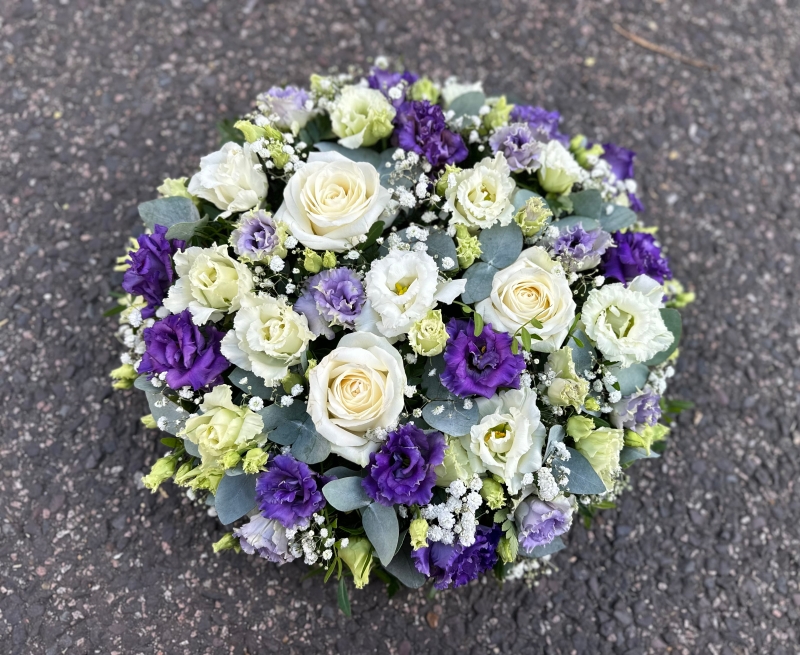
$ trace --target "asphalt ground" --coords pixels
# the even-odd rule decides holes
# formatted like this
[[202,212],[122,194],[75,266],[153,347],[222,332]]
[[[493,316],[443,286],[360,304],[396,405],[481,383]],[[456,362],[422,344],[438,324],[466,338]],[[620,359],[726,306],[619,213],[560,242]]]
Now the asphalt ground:
[[[800,363],[800,222],[797,178],[800,146],[800,10],[795,0],[447,1],[342,0],[338,2],[2,0],[0,10],[0,297],[0,651],[11,654],[388,653],[640,653],[797,654],[800,596],[798,581],[800,542]],[[113,321],[102,317],[115,279],[110,271],[128,236],[139,231],[135,205],[152,197],[163,177],[192,174],[200,156],[216,148],[215,121],[247,111],[255,94],[275,83],[303,83],[311,72],[367,62],[376,55],[402,56],[410,68],[441,78],[452,72],[562,112],[565,129],[634,148],[648,221],[658,225],[676,275],[697,293],[698,301],[685,311],[682,357],[670,391],[697,404],[681,418],[665,458],[633,467],[632,490],[588,530],[576,525],[554,562],[558,570],[535,587],[485,580],[430,598],[422,591],[402,591],[389,601],[380,583],[352,596],[354,617],[348,620],[337,610],[334,586],[305,579],[302,565],[278,567],[246,556],[209,553],[221,526],[169,485],[153,496],[136,483],[163,448],[137,423],[146,403],[138,392],[111,393],[107,373],[118,362]],[[614,30],[615,24],[673,53],[660,55]]]

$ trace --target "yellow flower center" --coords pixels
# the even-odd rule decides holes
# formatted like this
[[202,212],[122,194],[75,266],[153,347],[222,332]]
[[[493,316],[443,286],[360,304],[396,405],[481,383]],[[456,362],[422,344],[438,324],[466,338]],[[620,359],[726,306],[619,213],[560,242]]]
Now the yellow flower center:
[[403,285],[399,282],[395,283],[395,288],[397,295],[403,296],[402,295],[407,291],[409,287]]

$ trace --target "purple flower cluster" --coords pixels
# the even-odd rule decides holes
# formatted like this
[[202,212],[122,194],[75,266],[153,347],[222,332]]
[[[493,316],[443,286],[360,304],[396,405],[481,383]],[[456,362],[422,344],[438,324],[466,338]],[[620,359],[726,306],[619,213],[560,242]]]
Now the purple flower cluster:
[[490,399],[502,387],[519,388],[520,374],[526,367],[522,355],[514,355],[511,350],[512,335],[492,330],[491,324],[486,324],[478,337],[474,336],[474,324],[472,320],[451,319],[446,327],[449,337],[444,352],[445,371],[440,375],[441,383],[452,393],[461,397],[480,395]]
[[335,334],[329,326],[334,325],[352,326],[355,320],[361,313],[365,299],[365,292],[362,282],[351,269],[343,267],[320,272],[309,279],[303,292],[294,305],[296,311],[306,316],[311,331],[317,336],[322,335],[331,340]]
[[518,526],[518,541],[523,549],[528,550],[551,543],[556,537],[566,533],[571,526],[572,514],[572,509],[566,500],[558,500],[549,502],[543,501],[535,497],[529,497],[517,507],[515,514]]
[[579,265],[585,263],[592,265],[599,263],[601,257],[612,243],[611,235],[599,228],[588,231],[579,223],[561,230],[553,245],[553,251],[558,255],[567,255]]
[[230,242],[236,254],[240,256],[244,256],[256,261],[263,259],[281,245],[281,240],[271,214],[262,209],[243,216],[238,226],[231,235]]
[[[634,161],[637,154],[633,151],[613,143],[606,143],[602,145],[604,152],[602,157],[608,164],[616,179],[622,181],[634,178]],[[631,209],[638,212],[644,211],[644,207],[638,197],[633,193],[628,193]]]
[[660,283],[671,278],[672,274],[667,261],[661,253],[660,247],[656,244],[653,235],[647,233],[627,231],[613,233],[613,239],[616,247],[610,248],[606,251],[602,259],[603,275],[607,278],[614,279],[622,283],[626,284],[639,275],[646,275]]
[[405,98],[405,88],[418,80],[418,75],[409,71],[397,72],[377,67],[371,68],[370,75],[366,78],[370,88],[379,90],[388,97],[389,90],[403,82],[405,82],[402,95],[398,99],[388,98],[393,105],[397,106],[401,104]]
[[426,433],[412,424],[406,424],[390,433],[386,441],[377,453],[371,453],[367,475],[362,482],[362,486],[369,496],[382,505],[389,506],[394,504],[413,505],[425,505],[431,501],[436,478],[434,468],[443,463],[446,447],[444,436],[439,432]]
[[138,369],[138,373],[166,374],[166,383],[171,388],[177,390],[189,385],[196,391],[208,386],[213,386],[222,383],[221,373],[229,367],[231,363],[220,353],[220,343],[225,334],[211,325],[201,327],[194,324],[189,310],[184,310],[181,314],[168,316],[142,331],[146,348]]
[[256,485],[256,500],[263,516],[277,521],[287,528],[308,526],[310,517],[327,504],[321,489],[331,479],[311,471],[308,465],[288,455],[278,455],[271,460],[267,469],[259,475]]
[[266,93],[259,96],[259,100],[266,104],[265,109],[276,117],[275,125],[282,129],[291,129],[295,127],[303,128],[314,112],[306,108],[311,98],[308,92],[304,89],[293,86],[283,88],[275,86],[269,89]]
[[661,417],[660,396],[648,388],[644,391],[636,395],[625,397],[615,404],[611,419],[615,427],[635,430],[640,426],[646,426],[650,427],[656,424]]
[[141,312],[143,318],[152,318],[155,314],[155,310],[160,306],[167,291],[173,282],[175,276],[171,258],[174,253],[185,248],[185,242],[177,239],[169,240],[165,237],[169,228],[155,224],[153,235],[143,234],[137,238],[139,248],[129,252],[128,267],[124,274],[122,284],[123,289],[132,295],[143,296],[148,305]]
[[434,168],[463,161],[468,156],[468,151],[461,136],[447,129],[444,115],[441,107],[426,100],[403,102],[399,107],[394,121],[395,127],[392,137],[392,144],[400,147],[407,151],[412,151],[425,156]]
[[560,132],[558,128],[561,118],[558,111],[549,112],[541,107],[536,107],[528,105],[515,105],[510,114],[510,121],[514,123],[526,123],[538,141],[545,142],[552,140],[556,140],[567,146],[569,142],[569,138]]
[[528,124],[524,123],[515,123],[499,128],[490,138],[490,144],[494,153],[502,150],[511,171],[524,171],[532,172],[538,169],[540,165],[540,157],[543,148],[541,142],[536,140]]
[[497,549],[502,533],[499,524],[491,527],[480,525],[476,528],[475,543],[467,548],[459,544],[449,545],[437,542],[412,552],[412,558],[418,571],[422,574],[433,578],[435,587],[440,590],[450,586],[459,587],[469,582],[494,567],[498,558]]
[[289,550],[285,529],[281,524],[274,520],[260,515],[255,515],[250,518],[249,522],[233,530],[233,536],[238,538],[241,549],[248,554],[257,553],[261,557],[279,565],[296,559]]

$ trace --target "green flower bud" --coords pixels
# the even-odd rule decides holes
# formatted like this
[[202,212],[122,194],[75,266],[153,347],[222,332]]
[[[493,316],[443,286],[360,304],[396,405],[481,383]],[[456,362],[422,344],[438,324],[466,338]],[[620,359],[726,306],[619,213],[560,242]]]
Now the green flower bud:
[[486,502],[490,509],[495,510],[499,509],[505,505],[506,499],[503,487],[504,486],[492,478],[487,478],[483,480],[483,485],[480,491],[480,494]]
[[584,402],[584,407],[589,411],[595,412],[600,410],[600,405],[596,398],[590,396],[590,397],[586,398]]
[[176,466],[180,455],[172,454],[161,458],[155,462],[151,468],[150,473],[142,478],[142,482],[145,487],[155,492],[162,482],[172,477],[175,472]]
[[291,394],[293,387],[297,385],[304,385],[304,380],[303,376],[298,373],[293,373],[288,374],[281,382],[283,390],[288,394]]
[[671,429],[662,424],[654,424],[656,425],[643,427],[638,433],[631,430],[626,430],[624,436],[624,445],[639,448],[644,448],[649,456],[651,453],[651,448],[654,443],[664,440]]
[[685,307],[689,304],[695,301],[697,295],[693,292],[686,292],[682,284],[676,279],[664,281],[664,287],[665,293],[669,298],[665,306],[679,309]]
[[427,100],[431,103],[436,103],[440,95],[440,91],[437,85],[428,77],[422,77],[410,86],[405,96],[411,100]]
[[157,429],[157,423],[152,414],[148,414],[140,418],[140,421],[145,428],[152,429]]
[[322,258],[322,266],[327,269],[335,268],[337,262],[335,253],[326,250]]
[[323,98],[334,99],[340,85],[336,79],[332,77],[318,75],[317,73],[310,76],[310,88],[313,94]]
[[588,170],[593,169],[593,162],[596,162],[604,153],[603,147],[598,142],[587,149],[588,141],[584,135],[577,135],[570,140],[569,149],[579,164],[584,168]]
[[135,380],[139,375],[131,364],[124,364],[119,367],[111,371],[110,376],[114,381],[112,384],[112,388],[117,389],[128,389],[132,387]]
[[514,107],[514,105],[507,102],[505,95],[489,101],[490,110],[483,118],[484,127],[491,130],[504,126],[508,123],[510,114]]
[[316,359],[309,359],[308,361],[308,365],[304,373],[304,376],[307,381],[308,379],[311,371],[316,367],[318,363]]
[[243,469],[246,474],[254,474],[260,472],[264,467],[268,460],[268,453],[260,448],[254,448],[246,452],[243,462]]
[[498,543],[497,552],[499,556],[504,563],[511,563],[515,561],[518,553],[519,545],[517,539],[508,537],[504,534]]
[[455,165],[446,164],[444,170],[440,173],[440,177],[435,186],[435,190],[437,195],[444,197],[448,187],[448,180],[451,175],[461,172],[461,168]]
[[[140,248],[138,242],[134,237],[129,237],[128,247],[127,248],[124,255],[118,256],[116,259],[116,264],[113,269],[114,271],[123,272],[127,271],[129,268],[128,258],[131,251],[136,251]],[[117,301],[120,304],[124,304],[121,299]]]
[[591,417],[581,416],[571,416],[567,422],[566,431],[569,436],[576,440],[587,437],[591,433],[594,428],[594,423]]
[[220,540],[212,544],[213,552],[216,553],[231,549],[238,553],[241,551],[239,540],[230,533],[223,536]]
[[223,469],[228,470],[226,469],[234,468],[241,461],[241,457],[237,451],[233,450],[224,453],[220,459],[220,463]]
[[475,236],[470,235],[469,230],[465,225],[456,225],[457,255],[459,266],[463,269],[469,268],[482,253],[479,239]]
[[361,590],[369,581],[369,574],[373,564],[372,550],[372,546],[368,539],[364,538],[354,538],[350,537],[347,547],[339,547],[339,557],[348,567],[352,573],[354,578],[356,588]]
[[249,121],[239,120],[234,124],[234,128],[238,130],[243,134],[245,139],[248,143],[252,143],[266,136],[264,128],[255,125]]
[[448,337],[445,325],[442,319],[442,315],[441,310],[429,310],[425,316],[414,324],[408,333],[409,343],[414,351],[421,356],[430,357],[440,354],[443,350]]
[[542,196],[534,195],[526,201],[516,214],[514,218],[515,222],[519,225],[525,237],[531,237],[541,232],[553,215],[551,210]]
[[460,439],[446,435],[447,446],[443,463],[435,468],[435,472],[437,477],[436,485],[440,487],[446,487],[456,479],[465,480],[471,479],[474,473],[470,463],[469,455],[462,444]]
[[428,546],[427,536],[429,525],[426,519],[422,518],[417,518],[412,520],[409,527],[409,532],[411,547],[415,550]]
[[370,147],[393,132],[392,122],[397,111],[381,92],[375,89],[353,86],[346,86],[342,90],[330,113],[332,130],[339,139],[340,144],[348,148]]
[[212,493],[216,493],[217,488],[224,475],[223,469],[207,465],[194,466],[187,462],[180,466],[175,474],[174,481],[180,486],[187,486],[195,490],[207,490]]
[[322,257],[314,251],[308,248],[304,249],[304,258],[303,265],[306,271],[310,273],[317,273],[321,270],[323,262]]
[[606,427],[597,428],[586,434],[584,429],[570,432],[570,425],[576,417],[571,417],[568,421],[567,433],[575,440],[576,448],[589,462],[609,491],[613,485],[614,479],[620,467],[620,455],[623,445],[623,430]]
[[188,178],[184,177],[174,179],[170,178],[165,179],[161,186],[157,188],[158,193],[163,197],[181,197],[192,198],[192,195],[188,191],[186,182]]
[[555,376],[547,390],[547,397],[554,406],[572,406],[577,412],[582,406],[589,390],[589,382],[576,374],[572,356],[572,349],[567,346],[549,355],[547,360],[546,371],[555,372]]

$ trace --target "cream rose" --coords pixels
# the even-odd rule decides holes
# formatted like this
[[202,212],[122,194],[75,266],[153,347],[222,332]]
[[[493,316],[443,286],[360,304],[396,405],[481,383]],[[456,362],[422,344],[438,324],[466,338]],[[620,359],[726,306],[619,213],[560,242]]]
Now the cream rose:
[[309,373],[309,395],[307,409],[320,435],[332,443],[332,452],[363,467],[368,464],[370,453],[377,451],[380,445],[372,436],[376,429],[388,429],[396,424],[403,405],[403,394],[406,384],[406,376],[401,356],[386,339],[369,333],[355,332],[342,337],[337,348],[321,360]]
[[485,470],[502,478],[512,495],[518,493],[522,487],[523,475],[537,471],[542,465],[542,449],[546,432],[540,421],[540,412],[536,404],[536,392],[523,388],[519,390],[504,391],[490,399],[480,398],[476,400],[482,418],[478,424],[472,427],[470,434],[461,438],[463,445],[470,455],[470,462],[473,470]]
[[264,380],[267,386],[275,386],[287,375],[289,367],[299,362],[301,356],[314,336],[309,329],[306,317],[297,313],[282,299],[261,296],[255,298],[238,311],[234,319],[233,329],[226,334],[221,343],[221,352],[230,362],[247,371],[251,371]]
[[268,182],[257,156],[248,142],[242,146],[229,141],[218,151],[201,158],[200,171],[191,178],[187,193],[207,200],[223,211],[220,216],[224,218],[234,212],[242,212],[255,207],[267,196]]
[[316,250],[344,251],[356,243],[355,238],[366,234],[382,213],[390,199],[390,194],[380,183],[380,177],[376,169],[370,163],[354,162],[335,152],[311,153],[307,163],[292,176],[284,192],[284,201],[276,214],[276,220],[284,223],[294,237],[307,247]]
[[221,245],[208,248],[191,247],[174,255],[175,270],[179,277],[178,281],[170,288],[168,295],[163,304],[170,312],[177,314],[188,308],[192,314],[194,323],[203,326],[208,320],[217,321],[225,314],[238,310],[244,298],[248,297],[254,286],[253,277],[247,266],[230,257],[227,253],[227,246]]
[[471,169],[460,170],[449,175],[445,194],[448,205],[453,211],[451,222],[455,224],[463,224],[472,229],[477,228],[486,229],[498,222],[502,225],[508,225],[515,214],[511,198],[515,189],[515,182],[511,176],[509,167],[503,154],[499,151],[494,158],[484,158]]
[[[562,268],[551,259],[545,250],[539,247],[532,247],[522,252],[515,263],[496,273],[493,279],[490,297],[476,304],[476,311],[498,331],[514,333],[524,324],[530,333],[539,335],[542,339],[532,341],[532,349],[541,352],[553,352],[560,348],[574,320],[576,307],[568,281]],[[542,324],[542,328],[536,328],[528,322],[535,318]]]

